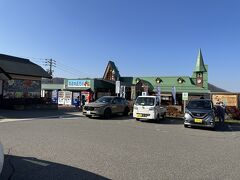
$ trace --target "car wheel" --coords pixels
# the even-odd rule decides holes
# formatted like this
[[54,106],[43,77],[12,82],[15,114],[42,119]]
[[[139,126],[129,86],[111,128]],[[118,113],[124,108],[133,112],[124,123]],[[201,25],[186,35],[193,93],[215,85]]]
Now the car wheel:
[[184,127],[187,128],[189,128],[187,127],[189,126],[184,124]]
[[123,114],[124,116],[128,116],[129,112],[129,108],[127,106],[124,110]]
[[111,111],[112,110],[108,108],[107,109],[106,108],[104,112],[104,116],[107,120],[108,119],[110,118],[112,113]]
[[211,131],[215,131],[216,130],[216,126],[210,128]]
[[140,121],[140,118],[136,118],[136,121]]

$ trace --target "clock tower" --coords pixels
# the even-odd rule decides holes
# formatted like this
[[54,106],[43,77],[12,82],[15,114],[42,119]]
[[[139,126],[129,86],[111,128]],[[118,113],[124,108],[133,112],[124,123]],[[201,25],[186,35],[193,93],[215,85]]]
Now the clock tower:
[[206,71],[207,72],[203,59],[201,50],[200,48],[196,64],[195,71],[194,71],[196,74],[196,86],[201,87],[203,87],[203,75]]

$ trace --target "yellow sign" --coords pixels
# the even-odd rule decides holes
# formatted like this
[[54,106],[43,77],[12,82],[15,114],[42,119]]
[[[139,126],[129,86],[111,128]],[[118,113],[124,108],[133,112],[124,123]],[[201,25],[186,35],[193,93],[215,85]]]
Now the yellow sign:
[[237,107],[238,96],[236,95],[212,95],[212,99],[214,104],[215,104],[219,101],[221,101],[227,106],[233,106]]

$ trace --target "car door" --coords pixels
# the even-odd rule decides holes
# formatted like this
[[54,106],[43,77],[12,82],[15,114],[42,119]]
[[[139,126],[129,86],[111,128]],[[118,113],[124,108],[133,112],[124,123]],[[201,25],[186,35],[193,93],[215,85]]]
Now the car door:
[[113,114],[118,113],[119,109],[118,111],[118,107],[117,98],[113,98],[111,105],[112,114],[113,113],[115,113]]
[[118,103],[119,101],[118,105],[118,109],[120,113],[123,113],[125,109],[126,103],[124,102],[126,102],[124,98],[119,98]]

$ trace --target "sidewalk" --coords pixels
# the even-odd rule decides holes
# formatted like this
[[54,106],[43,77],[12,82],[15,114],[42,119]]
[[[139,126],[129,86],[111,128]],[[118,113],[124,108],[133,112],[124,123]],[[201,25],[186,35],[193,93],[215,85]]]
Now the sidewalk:
[[14,110],[0,109],[0,121],[4,119],[29,119],[46,118],[51,118],[68,117],[78,117],[82,116],[82,112],[77,110],[73,107],[61,107],[57,110],[45,110],[47,109],[41,110]]

